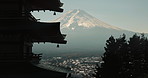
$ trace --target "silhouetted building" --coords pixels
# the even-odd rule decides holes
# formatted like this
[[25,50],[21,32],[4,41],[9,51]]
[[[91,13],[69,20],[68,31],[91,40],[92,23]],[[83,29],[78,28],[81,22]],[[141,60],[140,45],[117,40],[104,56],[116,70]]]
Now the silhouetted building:
[[[35,70],[38,74],[38,72],[43,71],[47,74],[48,71],[34,66],[29,63],[33,61],[35,62],[39,62],[41,55],[42,54],[36,54],[32,53],[32,47],[34,42],[48,42],[60,44],[66,44],[66,41],[64,40],[66,35],[61,34],[60,29],[60,23],[58,22],[54,23],[50,23],[38,22],[38,20],[32,16],[30,12],[33,11],[38,10],[36,11],[44,10],[48,10],[56,12],[63,12],[63,9],[59,7],[62,7],[63,3],[60,2],[60,0],[0,0],[0,72],[6,73],[7,72],[12,70],[16,72],[21,71],[21,67],[25,69],[22,69],[23,73],[29,71],[35,73]],[[37,76],[37,78],[40,78],[40,76]],[[64,75],[62,74],[60,73],[60,75]],[[0,78],[2,74],[0,74]],[[49,73],[49,77],[51,77],[50,75]],[[33,77],[35,76],[30,76]]]

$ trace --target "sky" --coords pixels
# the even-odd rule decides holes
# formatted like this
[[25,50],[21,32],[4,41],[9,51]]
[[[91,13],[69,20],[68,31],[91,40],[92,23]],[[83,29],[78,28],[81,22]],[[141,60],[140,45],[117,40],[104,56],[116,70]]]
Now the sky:
[[40,19],[40,21],[49,21],[53,20],[58,17],[65,13],[66,12],[70,10],[76,9],[80,9],[85,11],[95,17],[104,22],[117,27],[128,30],[137,32],[148,33],[148,0],[62,0],[60,1],[65,4],[63,6],[64,12],[62,13],[57,13],[56,17],[55,15],[54,17],[53,12],[49,11],[41,12],[33,12],[33,15],[38,19]]

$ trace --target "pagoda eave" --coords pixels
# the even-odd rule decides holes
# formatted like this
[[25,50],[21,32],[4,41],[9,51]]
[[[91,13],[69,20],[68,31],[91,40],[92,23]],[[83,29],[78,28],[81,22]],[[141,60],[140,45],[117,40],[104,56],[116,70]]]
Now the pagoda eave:
[[41,10],[45,11],[46,10],[58,12],[62,12],[65,11],[61,8],[37,8],[35,7],[30,10],[32,11],[43,11]]

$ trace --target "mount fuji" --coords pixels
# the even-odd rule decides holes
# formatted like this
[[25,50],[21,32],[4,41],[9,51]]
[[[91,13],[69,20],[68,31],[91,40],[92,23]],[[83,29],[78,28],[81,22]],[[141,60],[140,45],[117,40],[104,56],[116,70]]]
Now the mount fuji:
[[[107,39],[112,35],[115,37],[118,37],[124,33],[128,37],[132,36],[135,32],[128,31],[114,26],[108,24],[94,17],[82,10],[78,10],[76,9],[67,12],[58,18],[53,21],[60,22],[61,22],[61,32],[67,34],[66,41],[67,39],[68,43],[64,45],[60,46],[61,47],[57,49],[52,46],[50,45],[52,44],[47,44],[43,47],[35,45],[34,47],[39,49],[34,51],[39,51],[43,49],[44,47],[44,51],[56,52],[61,53],[67,52],[68,53],[98,53],[102,54],[104,51],[104,47]],[[48,47],[49,46],[51,47]]]
[[110,25],[101,21],[98,19],[90,15],[84,11],[82,10],[77,10],[77,9],[69,11],[60,17],[53,21],[56,21],[61,22],[61,28],[63,29],[64,28],[68,28],[73,30],[78,27],[91,28],[95,27],[99,27],[111,29],[120,30],[120,28],[113,26]]

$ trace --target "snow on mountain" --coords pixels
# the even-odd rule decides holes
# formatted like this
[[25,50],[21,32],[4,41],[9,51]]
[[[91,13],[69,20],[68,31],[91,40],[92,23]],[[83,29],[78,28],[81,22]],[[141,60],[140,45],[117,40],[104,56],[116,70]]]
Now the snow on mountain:
[[69,28],[73,30],[78,26],[88,28],[97,27],[101,27],[110,29],[121,30],[120,28],[114,26],[108,25],[110,24],[105,23],[94,17],[82,10],[80,10],[74,9],[76,10],[72,10],[67,12],[60,17],[53,21],[61,22],[61,26],[62,30],[64,28]]

